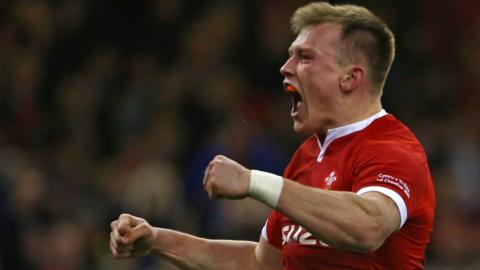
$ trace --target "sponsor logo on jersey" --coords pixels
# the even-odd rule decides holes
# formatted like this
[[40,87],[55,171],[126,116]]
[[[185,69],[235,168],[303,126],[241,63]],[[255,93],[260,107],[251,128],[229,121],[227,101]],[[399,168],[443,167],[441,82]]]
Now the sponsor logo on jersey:
[[311,246],[320,245],[328,248],[327,244],[313,237],[311,233],[301,226],[297,224],[292,224],[290,225],[286,225],[282,227],[282,246],[291,243],[297,243],[302,245]]
[[409,199],[410,196],[410,189],[408,185],[404,180],[391,175],[380,173],[377,177],[376,181],[387,183],[395,186],[402,190]]

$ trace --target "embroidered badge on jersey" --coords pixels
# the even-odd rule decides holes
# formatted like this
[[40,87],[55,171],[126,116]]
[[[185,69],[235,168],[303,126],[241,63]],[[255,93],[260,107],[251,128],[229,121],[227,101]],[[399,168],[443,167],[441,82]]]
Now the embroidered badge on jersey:
[[326,177],[324,181],[325,181],[325,189],[326,189],[330,190],[332,185],[337,179],[337,177],[335,171],[333,171],[329,174],[330,175]]

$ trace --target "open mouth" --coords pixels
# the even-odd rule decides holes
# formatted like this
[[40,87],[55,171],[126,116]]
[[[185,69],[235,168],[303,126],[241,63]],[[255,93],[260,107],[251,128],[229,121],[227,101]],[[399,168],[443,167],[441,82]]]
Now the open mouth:
[[292,113],[297,113],[300,106],[302,102],[302,97],[298,91],[295,87],[289,84],[284,84],[284,90],[290,95],[292,102]]

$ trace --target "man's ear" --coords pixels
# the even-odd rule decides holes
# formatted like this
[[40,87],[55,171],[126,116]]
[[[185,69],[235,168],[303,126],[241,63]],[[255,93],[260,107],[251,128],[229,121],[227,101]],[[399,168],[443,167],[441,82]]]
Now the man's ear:
[[362,84],[364,83],[365,77],[365,70],[363,67],[359,66],[350,66],[346,71],[340,81],[340,86],[341,90],[347,93],[351,92],[357,88]]

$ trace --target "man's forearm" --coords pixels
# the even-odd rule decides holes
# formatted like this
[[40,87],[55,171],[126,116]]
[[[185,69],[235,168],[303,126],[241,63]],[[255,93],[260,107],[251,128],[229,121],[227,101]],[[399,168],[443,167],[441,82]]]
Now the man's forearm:
[[156,235],[155,242],[151,250],[152,254],[156,255],[165,259],[183,269],[258,269],[255,254],[255,250],[257,243],[246,241],[222,240],[212,240],[196,237],[192,235],[166,229],[156,228],[155,231]]
[[379,207],[375,199],[365,198],[351,192],[331,191],[317,189],[301,185],[292,181],[286,180],[282,192],[277,209],[300,224],[320,240],[336,248],[354,251],[370,251],[383,242],[385,236],[389,234],[397,228],[385,227],[389,222],[386,218],[383,207]]

